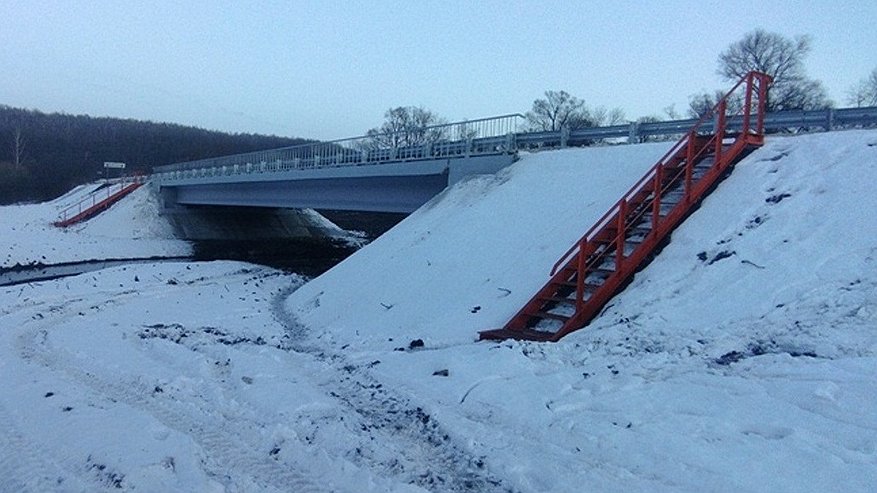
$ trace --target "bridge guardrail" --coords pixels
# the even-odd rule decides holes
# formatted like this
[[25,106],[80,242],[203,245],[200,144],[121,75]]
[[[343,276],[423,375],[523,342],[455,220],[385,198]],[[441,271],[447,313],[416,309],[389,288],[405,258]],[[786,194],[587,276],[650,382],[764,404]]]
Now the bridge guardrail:
[[[765,114],[765,130],[776,131],[791,128],[820,128],[827,131],[838,128],[854,126],[870,126],[877,125],[877,107],[866,107],[862,108],[852,108],[813,110],[792,110]],[[667,136],[684,133],[698,121],[694,119],[687,119],[659,122],[632,123],[621,125],[580,129],[569,132],[570,145],[584,141],[611,138],[628,138],[629,142],[634,142],[643,137],[660,136]],[[728,127],[732,130],[742,127],[742,117],[738,116],[728,119]],[[518,136],[518,141],[533,140],[526,137]],[[559,136],[559,131],[553,133]]]
[[216,176],[258,172],[269,172],[372,164],[423,159],[476,155],[490,153],[511,152],[515,149],[513,137],[519,129],[523,116],[518,113],[494,117],[423,127],[413,127],[396,132],[378,133],[357,137],[200,160],[156,167],[154,171],[158,179],[170,179],[187,177]]
[[[682,135],[698,120],[690,119],[657,122],[632,122],[628,124],[571,130],[523,132],[524,116],[520,114],[509,114],[500,116],[403,130],[398,132],[378,133],[357,137],[193,161],[155,167],[154,177],[159,180],[221,176],[347,166],[371,165],[394,162],[489,154],[508,153],[523,149],[584,145],[604,139],[626,139],[629,144],[649,137]],[[791,128],[797,128],[830,130],[844,127],[877,125],[877,107],[815,110],[797,110],[769,113],[765,115],[764,125],[767,132]],[[732,131],[743,127],[742,116],[728,119],[727,127]]]

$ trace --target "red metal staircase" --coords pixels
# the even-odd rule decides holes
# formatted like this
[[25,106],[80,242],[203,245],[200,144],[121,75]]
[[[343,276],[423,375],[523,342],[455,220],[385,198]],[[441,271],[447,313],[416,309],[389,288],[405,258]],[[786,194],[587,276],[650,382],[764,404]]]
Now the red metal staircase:
[[[480,339],[518,339],[540,341],[556,341],[588,323],[650,257],[668,236],[712,189],[731,166],[764,141],[763,129],[764,107],[771,78],[764,73],[751,72],[742,79],[693,127],[575,244],[554,265],[547,283],[503,328],[480,332]],[[740,108],[734,115],[727,115],[729,106]]]
[[131,177],[127,177],[94,191],[77,203],[65,209],[60,213],[58,218],[53,224],[58,227],[66,227],[79,222],[87,220],[103,211],[144,184],[145,176],[136,175]]

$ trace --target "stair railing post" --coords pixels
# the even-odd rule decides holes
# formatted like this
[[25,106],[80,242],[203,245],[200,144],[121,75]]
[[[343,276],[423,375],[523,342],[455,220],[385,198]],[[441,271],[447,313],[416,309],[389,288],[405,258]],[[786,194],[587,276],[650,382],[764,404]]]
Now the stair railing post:
[[696,134],[695,130],[691,130],[687,137],[687,141],[685,163],[684,192],[684,198],[686,202],[690,199],[692,183],[693,169],[693,162],[695,154],[695,150],[694,146],[696,139]]
[[662,162],[656,169],[655,175],[653,207],[652,208],[652,229],[651,233],[655,233],[657,229],[660,216],[660,208],[662,196],[663,169],[664,167]]
[[577,259],[576,302],[576,312],[580,311],[584,304],[584,289],[585,273],[586,269],[585,264],[585,254],[584,254],[587,243],[587,238],[581,238],[579,245],[579,250]]
[[724,99],[719,102],[716,129],[716,136],[714,166],[719,164],[722,156],[722,150],[726,124],[726,120],[727,100]]
[[759,107],[757,123],[757,131],[758,135],[764,135],[764,123],[767,100],[767,93],[771,81],[770,77],[765,74],[759,74],[759,86],[758,103]]
[[742,134],[744,137],[748,135],[751,127],[751,113],[752,99],[753,83],[755,75],[755,72],[750,72],[747,76],[745,94]]
[[618,212],[616,246],[616,255],[615,270],[617,274],[621,269],[621,264],[624,258],[624,244],[627,209],[627,199],[623,197],[619,203]]

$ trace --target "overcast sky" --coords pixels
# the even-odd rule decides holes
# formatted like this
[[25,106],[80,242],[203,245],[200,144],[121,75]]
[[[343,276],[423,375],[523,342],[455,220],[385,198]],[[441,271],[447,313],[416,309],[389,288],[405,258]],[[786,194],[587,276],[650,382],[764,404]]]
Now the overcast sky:
[[220,130],[330,139],[359,135],[380,123],[387,108],[408,105],[425,106],[451,121],[526,111],[546,89],[566,90],[593,105],[622,108],[629,119],[660,114],[671,104],[684,113],[690,94],[729,86],[716,75],[718,53],[758,26],[784,35],[811,34],[814,48],[806,60],[809,76],[822,80],[836,104],[843,106],[846,91],[877,66],[877,0],[781,1],[511,1],[242,1],[70,1],[0,0],[0,104],[45,111],[166,121]]

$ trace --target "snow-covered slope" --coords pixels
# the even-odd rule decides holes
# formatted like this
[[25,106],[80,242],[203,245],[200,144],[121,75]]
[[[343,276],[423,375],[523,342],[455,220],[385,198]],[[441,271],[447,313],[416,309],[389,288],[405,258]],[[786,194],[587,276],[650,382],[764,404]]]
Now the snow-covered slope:
[[120,258],[136,258],[186,256],[191,254],[191,248],[187,242],[176,240],[168,222],[158,214],[158,203],[148,186],[140,188],[104,212],[85,222],[62,229],[52,225],[62,210],[76,204],[100,185],[92,184],[77,187],[61,197],[46,203],[7,206],[0,209],[0,268],[35,263],[51,264],[99,259]]
[[[328,330],[347,343],[367,343],[386,348],[395,346],[389,339],[422,338],[436,345],[472,342],[477,331],[501,326],[543,283],[552,264],[670,147],[667,143],[645,145],[566,150],[526,155],[520,161],[496,175],[474,177],[446,191],[352,257],[293,294],[289,303],[303,324],[318,330]],[[347,308],[355,302],[355,313]]]
[[[290,296],[287,307],[317,336],[362,352],[365,360],[381,353],[380,377],[432,401],[428,408],[501,466],[503,476],[527,491],[578,491],[586,486],[597,491],[711,490],[716,491],[865,491],[877,481],[877,238],[875,179],[877,175],[877,131],[851,131],[796,137],[775,137],[745,160],[673,236],[671,244],[590,326],[557,344],[470,344],[477,330],[501,326],[545,280],[551,264],[625,186],[609,182],[592,162],[611,152],[622,163],[625,149],[592,149],[530,156],[499,177],[474,180],[453,190],[382,238]],[[570,196],[579,199],[580,223],[561,213],[552,221],[552,201],[559,196],[567,213]],[[426,351],[385,352],[423,338]],[[625,185],[636,179],[635,169],[624,170]],[[448,369],[447,378],[431,375]]]
[[[552,262],[666,149],[666,144],[548,152],[528,156],[497,177],[479,177],[462,183],[323,276],[302,287],[303,278],[262,267],[230,262],[129,265],[54,281],[0,289],[0,491],[177,491],[502,492],[805,491],[870,492],[877,480],[877,226],[873,180],[877,169],[877,131],[851,131],[798,137],[773,137],[734,171],[673,236],[672,242],[589,327],[555,343],[474,343],[476,331],[501,325],[544,281]],[[136,213],[110,215],[80,228],[113,244],[117,226],[160,235]],[[67,242],[76,232],[50,234],[28,245],[36,254],[84,256],[94,251],[88,242]],[[33,221],[37,208],[1,209],[3,239]]]

